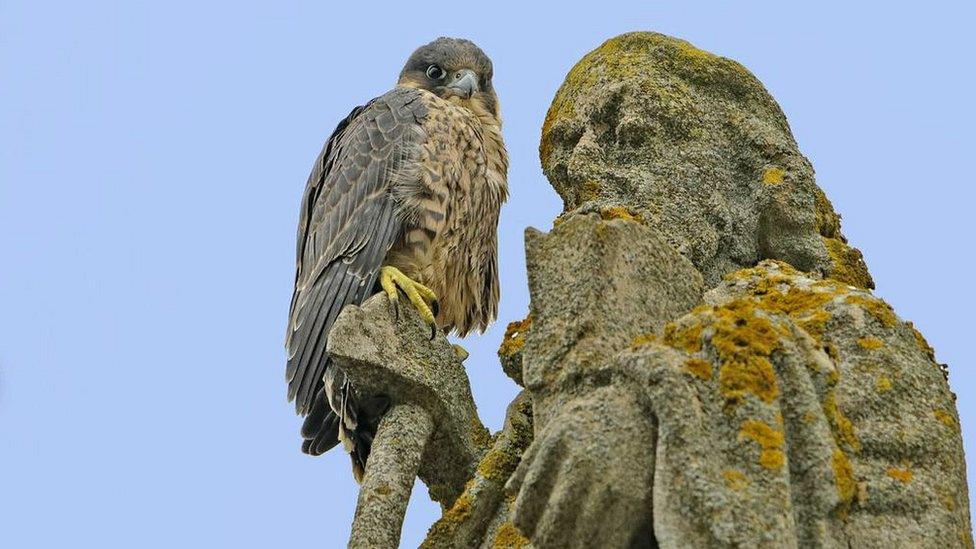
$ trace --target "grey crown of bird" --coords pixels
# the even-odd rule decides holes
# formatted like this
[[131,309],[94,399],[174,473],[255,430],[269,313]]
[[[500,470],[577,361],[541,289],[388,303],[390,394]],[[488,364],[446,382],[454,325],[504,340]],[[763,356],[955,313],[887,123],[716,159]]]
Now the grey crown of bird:
[[507,197],[508,156],[502,139],[498,99],[492,85],[492,63],[480,48],[466,39],[440,38],[416,50],[407,60],[394,89],[356,108],[339,123],[313,165],[302,201],[297,239],[297,269],[286,338],[288,398],[295,401],[298,414],[306,416],[301,432],[305,454],[320,455],[341,442],[352,458],[354,477],[361,480],[378,422],[389,403],[384,397],[363,401],[340,370],[331,364],[326,349],[327,336],[341,309],[348,304],[358,305],[378,291],[386,292],[395,309],[402,293],[434,331],[455,332],[463,337],[473,330],[483,331],[496,316],[498,299],[497,228],[500,207]]

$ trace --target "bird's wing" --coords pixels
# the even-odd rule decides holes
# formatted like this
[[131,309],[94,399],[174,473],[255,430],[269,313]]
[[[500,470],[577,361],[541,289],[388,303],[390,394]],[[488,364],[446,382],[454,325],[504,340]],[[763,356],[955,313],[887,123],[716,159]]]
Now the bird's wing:
[[338,126],[324,147],[313,168],[304,194],[298,231],[297,270],[286,338],[288,398],[296,400],[296,410],[303,415],[307,413],[318,390],[322,385],[327,362],[325,351],[328,332],[343,306],[351,303],[358,304],[368,297],[386,255],[402,228],[404,214],[396,199],[397,185],[410,185],[419,175],[419,157],[424,135],[421,125],[427,111],[417,90],[397,89],[353,110]]

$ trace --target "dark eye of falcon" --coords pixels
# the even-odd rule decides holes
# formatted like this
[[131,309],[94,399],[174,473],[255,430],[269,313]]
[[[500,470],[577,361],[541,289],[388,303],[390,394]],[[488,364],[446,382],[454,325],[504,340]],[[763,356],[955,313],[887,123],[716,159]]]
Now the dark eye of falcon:
[[427,77],[433,80],[440,80],[446,76],[446,71],[438,65],[431,65],[427,68],[426,73]]

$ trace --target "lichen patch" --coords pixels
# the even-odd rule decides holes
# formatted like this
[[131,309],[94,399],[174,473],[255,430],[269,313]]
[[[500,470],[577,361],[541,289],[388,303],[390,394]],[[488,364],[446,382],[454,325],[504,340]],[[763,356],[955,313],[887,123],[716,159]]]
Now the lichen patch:
[[783,431],[775,429],[764,422],[757,420],[749,420],[744,422],[740,430],[739,439],[751,439],[760,445],[761,449],[759,463],[767,469],[774,470],[781,468],[785,463],[785,455],[782,449],[784,442],[784,435]]
[[887,468],[886,475],[904,484],[908,483],[913,479],[914,475],[912,471],[907,469],[898,468],[894,467]]
[[876,350],[880,349],[884,346],[884,342],[878,338],[872,336],[868,336],[857,339],[857,344],[861,347],[868,350]]
[[529,546],[530,542],[517,528],[512,522],[508,521],[500,525],[492,544],[492,548],[518,549]]
[[512,356],[523,348],[525,343],[525,335],[532,323],[532,316],[531,312],[524,320],[508,323],[498,354],[504,356]]
[[733,491],[742,491],[750,485],[750,481],[746,475],[740,471],[731,469],[723,471],[723,477],[727,488]]
[[770,167],[765,170],[762,175],[762,183],[769,185],[777,185],[783,183],[784,179],[785,171],[781,168],[773,166],[775,167]]
[[686,360],[684,364],[687,371],[693,376],[706,381],[711,380],[713,376],[713,370],[711,362],[705,360],[693,358],[693,359]]

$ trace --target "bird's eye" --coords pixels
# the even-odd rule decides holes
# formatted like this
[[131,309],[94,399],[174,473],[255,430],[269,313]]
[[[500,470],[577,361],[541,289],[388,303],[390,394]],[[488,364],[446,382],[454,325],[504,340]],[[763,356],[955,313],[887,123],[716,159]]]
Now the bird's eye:
[[442,68],[437,65],[432,65],[427,68],[426,73],[427,77],[433,80],[440,80],[446,76],[446,71]]

